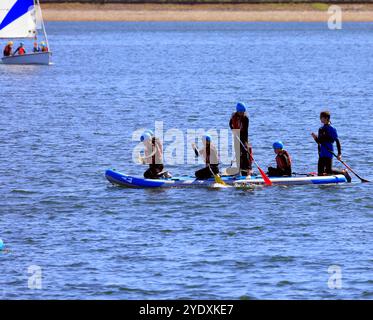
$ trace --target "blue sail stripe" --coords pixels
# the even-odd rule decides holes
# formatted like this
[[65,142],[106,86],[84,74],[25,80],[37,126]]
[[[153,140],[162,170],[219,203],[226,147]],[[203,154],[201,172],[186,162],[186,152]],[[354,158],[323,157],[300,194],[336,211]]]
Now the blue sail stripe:
[[9,11],[7,15],[4,18],[0,25],[0,30],[4,29],[7,26],[17,19],[24,15],[25,14],[31,9],[32,9],[34,5],[34,1],[32,0],[18,0]]

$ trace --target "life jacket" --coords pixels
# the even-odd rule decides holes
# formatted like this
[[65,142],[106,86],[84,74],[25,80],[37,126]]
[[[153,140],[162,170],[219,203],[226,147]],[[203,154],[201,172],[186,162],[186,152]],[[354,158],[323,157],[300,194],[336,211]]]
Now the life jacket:
[[333,128],[329,125],[324,125],[323,127],[319,128],[318,137],[318,142],[321,143],[334,143],[335,140],[334,139],[331,135],[331,130],[333,130]]
[[277,168],[283,170],[287,170],[291,168],[292,161],[290,156],[288,152],[286,150],[282,150],[276,157]]
[[231,120],[232,129],[241,129],[242,124],[241,121],[241,117],[237,112],[233,114]]
[[18,50],[18,54],[20,55],[24,55],[26,53],[24,48],[22,47],[21,46]]
[[12,49],[10,45],[6,45],[4,49],[3,54],[5,56],[10,56],[11,54]]
[[46,47],[42,47],[41,50],[43,52],[48,52],[48,47],[44,46]]

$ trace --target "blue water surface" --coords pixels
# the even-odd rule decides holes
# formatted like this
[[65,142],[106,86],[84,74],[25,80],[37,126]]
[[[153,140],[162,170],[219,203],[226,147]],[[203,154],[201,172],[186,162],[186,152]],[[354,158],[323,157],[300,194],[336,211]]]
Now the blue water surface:
[[[47,25],[54,66],[0,66],[0,237],[9,251],[0,252],[1,269],[0,298],[7,299],[373,299],[372,247],[373,219],[372,184],[362,184],[355,176],[352,184],[329,186],[258,187],[250,189],[179,189],[157,190],[125,189],[111,186],[104,178],[105,168],[116,168],[124,172],[141,175],[146,168],[132,162],[132,152],[137,143],[131,140],[133,132],[140,128],[154,128],[154,121],[163,121],[164,129],[225,129],[237,101],[246,102],[250,118],[250,135],[256,160],[264,168],[275,161],[271,143],[281,138],[293,158],[294,172],[316,171],[318,150],[309,133],[319,128],[319,112],[328,108],[332,113],[332,121],[340,136],[345,161],[362,176],[372,180],[373,130],[372,126],[373,96],[373,23],[345,23],[342,30],[328,30],[326,23],[135,23],[52,22]],[[200,166],[190,164],[167,166],[173,174],[192,174]],[[35,270],[38,265],[42,282],[33,282]]]

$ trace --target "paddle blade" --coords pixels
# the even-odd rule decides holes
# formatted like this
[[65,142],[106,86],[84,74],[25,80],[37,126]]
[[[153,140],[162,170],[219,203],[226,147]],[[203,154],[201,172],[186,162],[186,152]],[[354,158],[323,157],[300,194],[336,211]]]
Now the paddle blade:
[[214,175],[215,182],[222,185],[226,186],[227,185],[222,179],[219,175]]
[[268,177],[262,169],[258,166],[258,170],[259,170],[262,177],[266,185],[271,186],[272,186],[272,183]]
[[354,174],[357,178],[361,180],[362,183],[365,183],[370,182],[370,181],[361,177],[346,163],[343,160],[339,159],[338,159],[348,170]]

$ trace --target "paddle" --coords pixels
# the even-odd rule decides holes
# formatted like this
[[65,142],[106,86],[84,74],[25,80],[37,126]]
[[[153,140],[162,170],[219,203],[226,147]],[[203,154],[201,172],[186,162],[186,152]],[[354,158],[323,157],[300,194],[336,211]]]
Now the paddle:
[[216,183],[220,184],[224,186],[228,186],[227,185],[222,179],[219,175],[214,173],[210,166],[210,164],[208,164],[208,166],[210,170],[210,171],[214,177]]
[[[215,174],[211,168],[210,164],[207,164],[207,165],[215,180],[215,182],[224,186],[228,186],[227,185],[218,174]],[[196,157],[200,156],[199,155],[199,154],[198,150],[196,146],[192,144],[192,147],[195,153]]]
[[292,175],[297,176],[317,176],[317,173],[316,172],[302,173],[292,172]]
[[247,149],[246,147],[242,142],[240,138],[236,135],[235,137],[238,139],[245,150],[249,155],[251,159],[255,164],[259,171],[266,185],[271,186],[272,186],[272,183],[268,176],[265,173],[260,167],[258,164]]
[[341,159],[339,159],[337,155],[332,151],[328,149],[326,150],[329,152],[341,162],[344,166],[358,178],[360,179],[362,183],[370,182],[370,181],[360,177],[354,170]]

